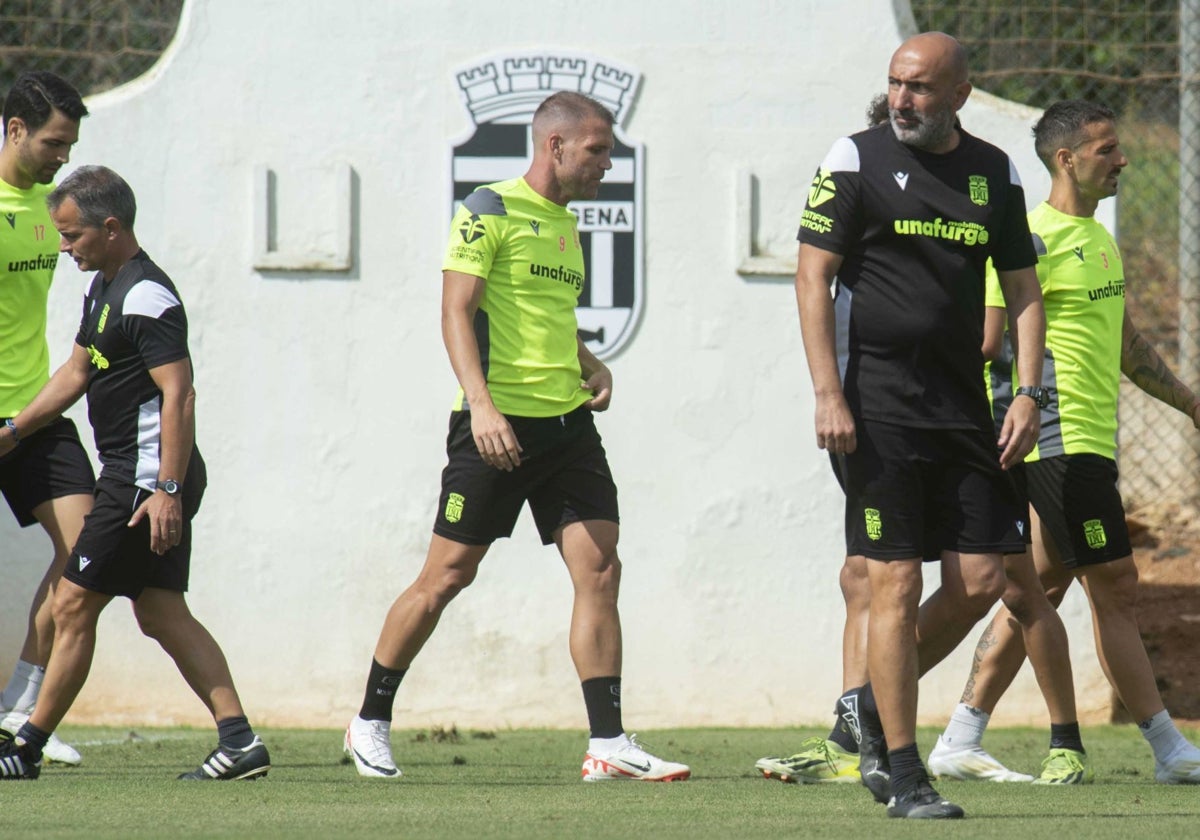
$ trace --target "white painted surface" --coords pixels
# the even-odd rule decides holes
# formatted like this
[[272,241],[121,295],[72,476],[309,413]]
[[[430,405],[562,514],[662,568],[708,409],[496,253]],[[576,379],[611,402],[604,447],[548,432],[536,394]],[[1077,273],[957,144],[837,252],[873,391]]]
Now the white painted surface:
[[[198,439],[209,464],[210,488],[196,525],[191,604],[224,646],[252,720],[273,725],[340,725],[356,710],[383,613],[421,565],[434,512],[447,415],[455,387],[438,332],[439,270],[447,229],[448,148],[472,128],[451,73],[478,58],[507,51],[560,48],[597,54],[640,69],[644,82],[624,132],[646,148],[646,302],[633,342],[612,361],[616,399],[600,424],[621,491],[626,722],[632,729],[673,725],[825,724],[840,684],[841,498],[811,431],[813,405],[790,281],[739,276],[739,172],[760,179],[756,252],[787,262],[811,174],[834,138],[859,129],[869,97],[884,88],[887,60],[901,38],[890,2],[614,2],[516,6],[466,3],[189,0],[177,40],[147,77],[94,99],[72,163],[105,163],[125,175],[139,196],[139,239],[177,283],[189,312],[198,391]],[[564,569],[523,518],[514,537],[493,549],[476,584],[453,605],[400,691],[397,726],[586,726],[566,643],[571,589]],[[69,720],[205,723],[206,716],[164,655],[139,635],[126,604],[115,603],[104,616],[95,668]],[[276,173],[276,249],[289,253],[337,253],[338,168],[348,163],[354,174],[354,227],[350,271],[266,274],[255,270],[255,167]],[[0,517],[7,581],[0,595],[0,665],[7,674],[23,631],[22,612],[48,552],[39,530],[18,533],[9,517]],[[976,94],[962,116],[967,128],[1014,153],[1032,200],[1045,194],[1047,181],[1032,155],[1029,112]],[[1082,707],[1109,697],[1094,663],[1086,610],[1073,599],[1067,606]],[[70,349],[84,277],[64,263],[52,298],[52,353],[60,361]],[[941,722],[959,697],[971,644],[923,681],[922,718]],[[998,721],[1046,721],[1032,678],[1024,676],[1001,706]]]

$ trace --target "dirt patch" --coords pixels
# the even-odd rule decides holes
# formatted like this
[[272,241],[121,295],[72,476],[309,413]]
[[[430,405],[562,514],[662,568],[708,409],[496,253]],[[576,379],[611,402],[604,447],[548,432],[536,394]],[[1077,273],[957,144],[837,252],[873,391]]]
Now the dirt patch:
[[[1129,512],[1128,519],[1140,581],[1138,614],[1140,630],[1166,706],[1175,719],[1200,720],[1200,608],[1200,509],[1181,504],[1162,504]],[[1113,698],[1113,721],[1122,723],[1130,719],[1120,702]]]

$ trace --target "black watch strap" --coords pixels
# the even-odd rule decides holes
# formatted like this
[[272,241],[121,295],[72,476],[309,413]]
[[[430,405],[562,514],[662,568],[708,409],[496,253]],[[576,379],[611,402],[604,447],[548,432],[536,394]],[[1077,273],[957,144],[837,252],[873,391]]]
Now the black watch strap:
[[1014,392],[1014,397],[1019,396],[1028,396],[1034,400],[1039,409],[1044,409],[1049,405],[1050,399],[1050,395],[1049,390],[1041,386],[1020,386]]

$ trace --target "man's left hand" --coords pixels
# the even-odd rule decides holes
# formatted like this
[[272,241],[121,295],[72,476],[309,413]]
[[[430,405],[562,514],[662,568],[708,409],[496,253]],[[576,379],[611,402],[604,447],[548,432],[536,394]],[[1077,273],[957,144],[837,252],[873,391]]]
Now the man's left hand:
[[145,517],[149,518],[151,534],[150,549],[160,556],[179,544],[182,536],[182,507],[180,499],[161,490],[157,490],[138,507],[127,526],[134,527]]

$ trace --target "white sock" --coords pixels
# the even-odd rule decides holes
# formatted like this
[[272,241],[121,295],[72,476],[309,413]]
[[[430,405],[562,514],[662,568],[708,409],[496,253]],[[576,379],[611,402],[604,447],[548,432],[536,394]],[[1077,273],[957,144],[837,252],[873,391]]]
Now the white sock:
[[963,749],[980,746],[983,735],[991,716],[982,710],[960,702],[956,707],[948,724],[941,737],[941,741],[948,747]]
[[1165,709],[1147,720],[1139,723],[1139,729],[1153,750],[1156,761],[1163,762],[1172,754],[1181,748],[1191,745],[1177,729],[1168,712]]
[[32,711],[38,697],[43,676],[45,672],[44,667],[33,664],[19,659],[7,686],[0,695],[0,708],[28,713]]
[[620,749],[628,744],[629,740],[626,734],[624,733],[612,738],[589,738],[588,752],[599,755],[609,754]]

